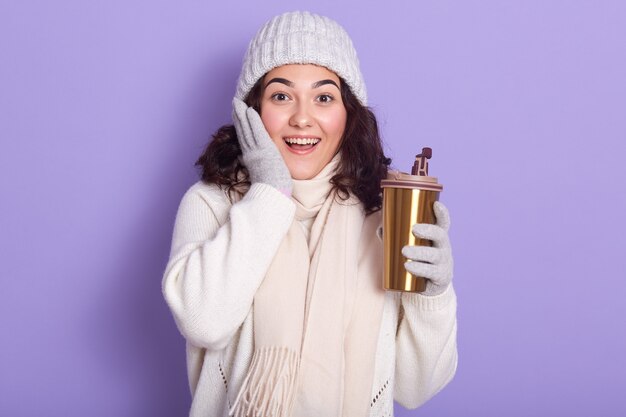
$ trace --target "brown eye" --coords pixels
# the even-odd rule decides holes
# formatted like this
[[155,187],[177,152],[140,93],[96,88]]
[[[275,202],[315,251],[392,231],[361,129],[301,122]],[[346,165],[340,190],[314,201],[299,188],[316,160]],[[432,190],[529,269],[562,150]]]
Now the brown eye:
[[334,99],[331,95],[325,94],[318,96],[318,101],[322,102],[323,103],[329,103],[333,101]]
[[282,93],[276,93],[272,95],[271,98],[277,101],[284,101],[288,99],[288,97],[286,94]]

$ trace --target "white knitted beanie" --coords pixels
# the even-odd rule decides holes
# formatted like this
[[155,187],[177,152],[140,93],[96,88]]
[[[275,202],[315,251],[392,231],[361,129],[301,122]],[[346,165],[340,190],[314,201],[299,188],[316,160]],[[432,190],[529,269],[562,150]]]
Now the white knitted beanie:
[[295,11],[282,14],[273,18],[262,26],[250,43],[243,61],[243,67],[237,84],[236,97],[244,100],[256,82],[273,68],[288,64],[315,64],[325,67],[334,72],[344,80],[362,104],[367,106],[367,95],[356,52],[346,31],[336,22],[326,17],[306,12]]

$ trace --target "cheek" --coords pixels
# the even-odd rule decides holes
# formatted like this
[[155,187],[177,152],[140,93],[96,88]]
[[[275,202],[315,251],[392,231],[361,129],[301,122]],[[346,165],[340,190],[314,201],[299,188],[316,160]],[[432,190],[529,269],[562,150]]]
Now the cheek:
[[340,113],[330,114],[324,119],[323,124],[325,128],[326,134],[334,140],[336,140],[338,144],[344,132],[346,125],[347,117],[346,113],[338,112]]
[[285,115],[281,112],[273,110],[271,107],[267,109],[261,111],[261,119],[263,123],[271,138],[275,141],[281,138],[280,132],[285,123],[284,119]]

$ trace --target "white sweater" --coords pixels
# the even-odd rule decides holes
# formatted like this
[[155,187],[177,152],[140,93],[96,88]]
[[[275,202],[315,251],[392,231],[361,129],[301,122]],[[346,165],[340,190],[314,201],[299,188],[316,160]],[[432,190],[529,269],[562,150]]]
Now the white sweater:
[[[295,204],[275,188],[262,184],[254,184],[242,199],[233,204],[219,187],[198,181],[183,196],[176,217],[170,256],[163,278],[163,293],[180,331],[187,341],[187,367],[192,400],[190,417],[226,417],[243,381],[253,354],[253,298],[282,239],[294,218]],[[387,292],[378,342],[369,416],[393,416],[393,399],[407,408],[417,408],[444,387],[455,374],[457,363],[456,330],[456,297],[451,284],[443,294],[432,297],[406,293]]]

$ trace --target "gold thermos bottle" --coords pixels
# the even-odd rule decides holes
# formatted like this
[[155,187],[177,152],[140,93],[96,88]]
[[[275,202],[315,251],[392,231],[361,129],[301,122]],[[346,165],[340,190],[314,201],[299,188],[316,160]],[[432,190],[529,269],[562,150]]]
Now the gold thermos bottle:
[[383,285],[386,290],[413,292],[421,292],[425,290],[426,280],[422,277],[417,277],[406,271],[404,265],[407,260],[400,252],[405,245],[415,245],[432,246],[431,240],[416,238],[412,232],[412,226],[417,223],[429,223],[434,224],[436,220],[433,209],[434,202],[438,200],[443,186],[437,182],[437,178],[428,176],[428,160],[432,155],[432,149],[423,147],[421,154],[417,155],[410,175],[396,171],[389,171],[387,179],[380,182],[383,189],[383,244],[384,248],[383,259],[384,264],[383,279]]

